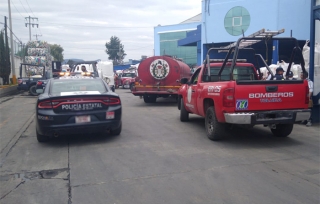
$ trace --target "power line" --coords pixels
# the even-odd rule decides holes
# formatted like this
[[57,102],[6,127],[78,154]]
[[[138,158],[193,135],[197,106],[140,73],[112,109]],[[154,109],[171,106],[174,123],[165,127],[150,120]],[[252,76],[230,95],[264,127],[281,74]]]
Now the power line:
[[41,37],[42,35],[37,34],[32,36],[36,36],[36,40],[38,40],[38,36]]
[[[11,1],[11,2],[14,6],[15,8],[21,16],[22,18],[23,16],[22,15],[16,7],[12,0]],[[13,19],[13,18],[12,17],[12,19]]]
[[31,24],[33,28],[35,24],[38,28],[39,24],[35,23],[32,23],[30,22],[32,18],[33,21],[34,19],[38,20],[38,18],[36,17],[32,17],[28,16],[30,17],[25,17],[25,20],[29,19],[29,23],[25,23],[26,28],[28,24],[29,26],[29,39],[31,42]]
[[19,0],[23,8],[26,12],[28,15],[29,13],[24,7],[21,1],[22,0]]
[[29,5],[27,0],[26,0],[27,4],[33,15],[34,17],[35,15]]
[[[83,27],[93,27],[108,28],[118,28],[129,29],[136,28],[134,29],[139,28],[152,28],[150,27],[154,28],[152,26],[138,27],[134,26],[130,27],[122,26],[123,27],[119,26],[114,27],[100,26],[89,25],[79,24],[70,24],[58,23],[43,21],[39,21],[39,23],[51,24],[56,25],[66,25],[70,26]],[[21,21],[21,19],[12,18],[12,20],[17,20]]]
[[[30,6],[29,5],[28,0],[26,0],[28,6],[34,17],[35,15],[32,10]],[[42,35],[41,28],[39,27],[40,34]]]
[[13,32],[9,26],[6,27],[12,32],[12,33],[21,44],[22,42]]

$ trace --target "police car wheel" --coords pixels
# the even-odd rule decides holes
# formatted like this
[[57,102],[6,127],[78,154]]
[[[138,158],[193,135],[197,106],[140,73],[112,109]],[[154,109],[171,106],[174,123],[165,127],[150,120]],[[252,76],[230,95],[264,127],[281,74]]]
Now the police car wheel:
[[39,143],[45,142],[49,140],[49,137],[47,137],[38,133],[37,129],[36,132],[36,134],[38,142],[41,142]]
[[274,136],[279,137],[286,137],[291,134],[291,133],[293,129],[293,124],[278,124],[275,129],[271,129],[271,133],[272,132]]
[[35,96],[39,95],[36,91],[36,85],[32,85],[29,89],[29,91],[31,95]]
[[111,134],[116,136],[120,134],[122,130],[122,122],[121,122],[119,127],[117,129],[113,130]]

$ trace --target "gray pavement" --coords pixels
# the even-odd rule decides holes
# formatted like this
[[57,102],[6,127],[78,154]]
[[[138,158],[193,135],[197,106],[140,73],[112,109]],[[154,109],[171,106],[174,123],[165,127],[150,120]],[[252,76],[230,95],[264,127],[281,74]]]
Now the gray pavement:
[[[179,112],[173,100],[163,99],[154,104],[146,104],[127,90],[117,90],[123,102],[123,130],[120,136],[90,135],[79,135],[55,139],[46,144],[38,143],[35,136],[35,125],[33,119],[20,136],[2,161],[0,171],[1,192],[0,203],[113,203],[119,204],[180,203],[291,203],[319,203],[320,178],[319,143],[319,126],[307,127],[303,125],[295,125],[293,133],[287,138],[274,138],[269,129],[259,126],[249,130],[235,128],[223,141],[213,142],[206,138],[203,118],[190,114],[190,122],[179,122]],[[33,112],[26,107],[20,110],[19,114],[12,116],[8,114],[1,120],[1,124],[8,118],[14,117],[12,124],[26,124]],[[0,105],[1,114],[4,108],[15,107],[17,102],[21,102],[18,96]],[[32,97],[22,100],[31,106]],[[12,134],[16,132],[12,128]]]

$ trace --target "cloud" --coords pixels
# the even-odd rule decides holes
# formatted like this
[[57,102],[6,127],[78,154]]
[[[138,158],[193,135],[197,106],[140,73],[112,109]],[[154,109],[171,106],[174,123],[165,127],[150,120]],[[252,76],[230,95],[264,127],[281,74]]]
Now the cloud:
[[[38,39],[61,45],[64,49],[64,54],[65,58],[81,58],[86,60],[99,59],[108,59],[108,55],[105,52],[105,43],[109,41],[111,36],[118,36],[125,48],[127,55],[125,60],[132,59],[140,59],[141,55],[152,55],[154,47],[153,30],[158,24],[165,25],[177,24],[198,14],[201,13],[201,1],[189,0],[142,0],[138,1],[124,0],[103,1],[73,0],[57,0],[45,3],[39,0],[28,1],[29,7],[26,0],[11,0],[12,24],[14,34],[25,44],[29,39],[29,27],[25,27],[26,22],[25,17],[29,16],[38,18],[39,28],[31,28],[32,36],[33,40],[36,34],[43,34]],[[0,22],[3,22],[3,15],[8,16],[8,3],[3,1],[0,4]]]

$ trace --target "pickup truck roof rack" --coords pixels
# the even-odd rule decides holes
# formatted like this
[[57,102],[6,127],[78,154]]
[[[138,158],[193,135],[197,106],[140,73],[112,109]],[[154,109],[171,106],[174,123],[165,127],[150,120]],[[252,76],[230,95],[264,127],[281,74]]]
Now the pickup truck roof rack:
[[[274,36],[284,33],[285,29],[283,29],[276,31],[270,31],[263,29],[262,29],[246,37],[249,38],[256,38],[258,39],[249,40],[245,40],[241,41],[239,45],[239,49],[247,47],[259,42],[267,38],[271,38]],[[236,46],[237,42],[235,42],[227,46],[221,48],[225,49],[229,49]]]
[[[225,59],[210,59],[210,62],[221,62],[225,61]],[[247,62],[247,59],[238,59],[235,61],[240,62]],[[228,62],[232,62],[233,60],[232,59],[228,59]]]

